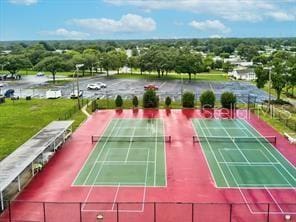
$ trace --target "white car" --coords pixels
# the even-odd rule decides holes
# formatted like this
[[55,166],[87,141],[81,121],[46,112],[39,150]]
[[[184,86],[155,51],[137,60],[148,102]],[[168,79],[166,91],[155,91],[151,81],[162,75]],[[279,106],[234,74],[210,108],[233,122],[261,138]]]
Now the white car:
[[75,99],[79,97],[82,97],[83,95],[83,91],[81,90],[79,90],[79,94],[77,90],[74,90],[74,92],[72,91],[70,95],[71,100],[72,99]]
[[88,90],[100,90],[101,89],[101,85],[95,83],[93,84],[88,84],[87,87]]
[[43,72],[39,72],[35,75],[38,77],[41,77],[45,75]]
[[4,83],[0,83],[0,87],[4,87]]
[[57,99],[61,97],[62,95],[62,94],[61,90],[57,90],[51,89],[53,90],[48,90],[46,93],[46,98],[49,99]]
[[106,84],[101,82],[97,82],[96,84],[100,86],[102,88],[107,88],[107,85]]

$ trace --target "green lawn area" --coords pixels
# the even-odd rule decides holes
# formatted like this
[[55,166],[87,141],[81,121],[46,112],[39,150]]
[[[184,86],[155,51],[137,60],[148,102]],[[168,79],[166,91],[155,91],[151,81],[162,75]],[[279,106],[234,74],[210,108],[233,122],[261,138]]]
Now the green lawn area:
[[[262,111],[264,110],[258,109],[260,110],[256,110],[254,113],[258,116],[263,120],[266,122],[275,129],[281,134],[283,134],[285,132],[292,133],[296,133],[296,131],[292,129],[286,125],[285,121],[280,120],[277,118],[270,117],[272,116],[266,112]],[[294,117],[293,116],[291,121],[292,121],[296,122],[296,118]]]
[[10,100],[6,100],[6,103],[0,105],[0,160],[4,158],[48,124],[53,120],[64,119],[71,119],[75,120],[73,127],[75,129],[79,126],[82,121],[86,118],[84,114],[80,111],[75,108],[76,101],[64,99],[54,100],[47,100],[36,99],[29,101],[21,100],[13,102]]
[[[199,73],[195,75],[192,75],[192,80],[195,81],[228,81],[228,75],[225,73],[218,71],[212,71],[208,73]],[[120,78],[139,79],[159,79],[157,74],[158,73],[150,73],[152,74],[145,73],[141,74],[137,72],[136,72],[132,74],[123,73],[125,74],[118,74],[112,75],[112,78]],[[180,80],[183,78],[184,80],[188,80],[190,75],[186,74],[169,73],[168,75],[160,76],[162,77],[160,79],[165,80]]]

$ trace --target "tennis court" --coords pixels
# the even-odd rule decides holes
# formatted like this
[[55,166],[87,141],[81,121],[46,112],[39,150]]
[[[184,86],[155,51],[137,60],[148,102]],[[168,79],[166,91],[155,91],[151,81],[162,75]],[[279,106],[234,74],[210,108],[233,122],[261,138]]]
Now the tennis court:
[[164,125],[162,120],[158,119],[113,119],[109,124],[102,135],[98,135],[92,136],[92,140],[94,148],[74,182],[74,186],[120,186],[161,187],[166,185],[165,143],[167,140],[164,134]]
[[240,188],[255,189],[259,188],[288,189],[295,189],[296,185],[296,169],[274,146],[276,143],[276,137],[264,137],[257,132],[251,125],[244,120],[240,119],[230,120],[219,120],[193,119],[193,123],[197,136],[194,138],[195,142],[200,142],[204,154],[217,188]]

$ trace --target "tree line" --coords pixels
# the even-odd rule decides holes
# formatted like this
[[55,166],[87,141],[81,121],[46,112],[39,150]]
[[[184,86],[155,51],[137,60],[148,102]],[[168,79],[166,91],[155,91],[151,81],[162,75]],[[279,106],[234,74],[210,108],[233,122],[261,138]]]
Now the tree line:
[[256,82],[258,88],[263,88],[268,82],[270,79],[272,88],[276,91],[277,98],[276,98],[279,103],[281,96],[284,89],[288,91],[291,90],[291,96],[294,97],[294,90],[296,83],[296,54],[292,54],[284,51],[279,51],[270,56],[262,55],[253,59],[256,64],[255,72],[257,77]]
[[225,63],[221,60],[213,61],[213,55],[209,54],[205,57],[190,48],[178,48],[163,46],[155,46],[153,45],[148,48],[140,48],[142,49],[133,48],[129,57],[124,49],[117,48],[104,52],[91,48],[86,49],[81,52],[74,50],[68,50],[61,52],[49,51],[45,44],[38,43],[30,46],[24,49],[16,50],[8,55],[2,55],[0,58],[0,63],[4,69],[9,71],[11,74],[15,74],[20,70],[25,70],[32,69],[38,71],[47,71],[52,73],[54,82],[55,78],[57,72],[75,71],[75,64],[85,64],[80,69],[84,77],[87,69],[91,75],[95,72],[105,70],[108,76],[110,70],[115,70],[119,73],[120,68],[126,66],[130,68],[130,73],[133,74],[133,70],[137,69],[142,74],[145,72],[156,72],[159,78],[172,72],[181,73],[187,73],[190,80],[195,73],[208,72],[213,69],[223,69],[226,73],[232,68],[230,63]]

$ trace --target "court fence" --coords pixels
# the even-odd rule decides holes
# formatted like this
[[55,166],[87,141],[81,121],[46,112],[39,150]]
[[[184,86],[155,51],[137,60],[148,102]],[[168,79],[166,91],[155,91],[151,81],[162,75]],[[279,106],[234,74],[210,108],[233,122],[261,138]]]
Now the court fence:
[[38,221],[43,222],[59,222],[57,221],[77,222],[137,222],[141,221],[146,222],[211,222],[243,222],[258,221],[265,222],[288,221],[295,221],[296,213],[296,203],[292,204],[254,203],[202,203],[166,202],[137,202],[125,203],[121,202],[97,203],[93,202],[89,203],[75,202],[39,202],[17,201],[6,202],[6,210],[0,214],[0,222],[6,222],[19,221],[34,222]]
[[276,118],[277,119],[283,123],[284,123],[286,127],[290,128],[291,130],[296,131],[296,120],[291,114],[288,110],[286,110],[278,108],[273,105],[268,106],[268,104],[261,104],[261,106],[260,106],[262,110],[263,111],[269,114],[272,118]]

